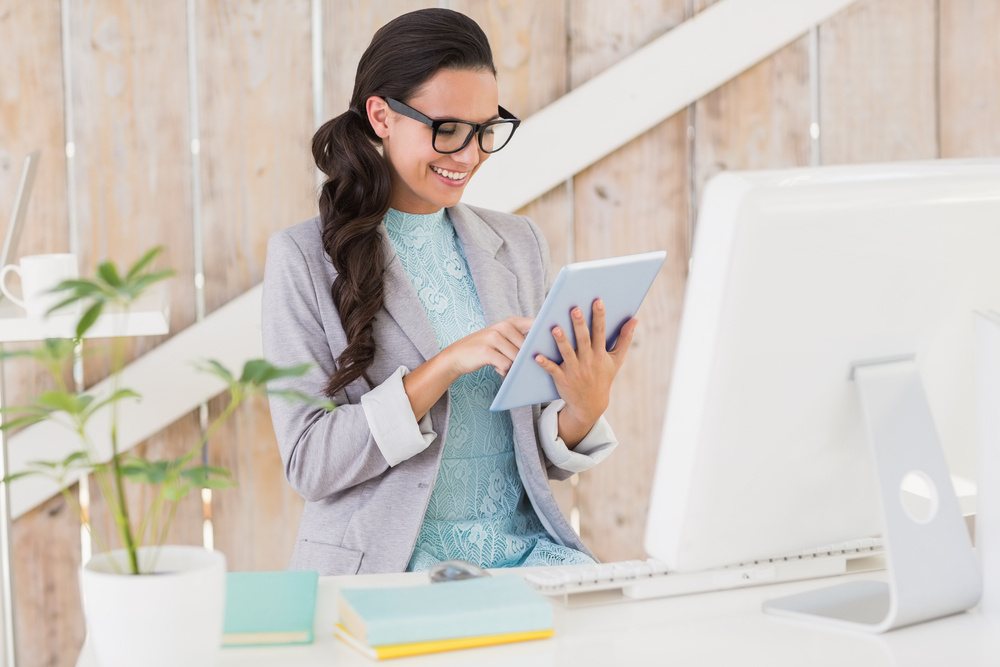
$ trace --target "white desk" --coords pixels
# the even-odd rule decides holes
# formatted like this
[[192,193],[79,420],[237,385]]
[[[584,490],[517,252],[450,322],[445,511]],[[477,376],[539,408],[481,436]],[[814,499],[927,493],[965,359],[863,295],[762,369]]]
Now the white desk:
[[[849,579],[843,577],[689,596],[571,609],[555,603],[555,636],[551,639],[398,659],[385,664],[421,666],[578,667],[615,667],[627,665],[752,665],[808,667],[929,666],[960,665],[964,667],[1000,665],[1000,621],[987,620],[975,611],[876,636],[821,629],[763,615],[759,609],[763,600]],[[331,635],[336,618],[335,593],[340,585],[394,585],[427,581],[423,573],[321,578],[317,606],[315,643],[302,646],[222,649],[218,667],[371,667],[374,663]],[[99,667],[89,648],[85,646],[76,667]],[[873,578],[871,574],[851,578]]]

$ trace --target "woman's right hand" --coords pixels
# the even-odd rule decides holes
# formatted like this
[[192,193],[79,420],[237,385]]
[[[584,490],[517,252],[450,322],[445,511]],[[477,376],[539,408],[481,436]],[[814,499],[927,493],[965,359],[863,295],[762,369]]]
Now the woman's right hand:
[[403,377],[403,385],[415,417],[419,421],[431,407],[449,388],[451,384],[463,374],[476,371],[486,366],[492,366],[502,376],[506,375],[533,321],[531,318],[512,317],[467,336],[446,347],[438,354]]
[[498,323],[480,330],[461,339],[445,348],[441,353],[448,361],[456,376],[476,371],[485,366],[491,366],[503,377],[507,374],[517,353],[523,344],[525,337],[533,322],[532,318],[510,317]]

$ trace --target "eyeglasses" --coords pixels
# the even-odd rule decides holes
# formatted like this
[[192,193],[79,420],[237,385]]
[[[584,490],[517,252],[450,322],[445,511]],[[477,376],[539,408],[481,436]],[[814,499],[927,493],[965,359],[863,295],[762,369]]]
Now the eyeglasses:
[[502,149],[509,141],[521,121],[502,107],[498,107],[498,112],[501,118],[480,124],[466,121],[448,119],[434,120],[409,106],[393,98],[383,98],[393,111],[431,127],[433,131],[432,145],[435,151],[444,154],[451,154],[463,150],[469,143],[473,135],[477,135],[480,149],[486,153],[493,153]]

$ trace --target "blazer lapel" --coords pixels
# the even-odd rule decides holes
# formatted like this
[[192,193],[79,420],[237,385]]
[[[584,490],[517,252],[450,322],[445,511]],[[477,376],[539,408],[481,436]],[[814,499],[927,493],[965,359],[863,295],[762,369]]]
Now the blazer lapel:
[[384,307],[403,332],[414,345],[426,361],[436,355],[440,350],[431,324],[413,286],[392,245],[384,226],[380,226],[385,254],[384,289]]
[[517,278],[506,266],[495,258],[503,242],[499,235],[481,218],[466,206],[460,204],[447,210],[464,250],[469,267],[483,310],[487,325],[491,325],[509,317],[522,315],[517,296]]

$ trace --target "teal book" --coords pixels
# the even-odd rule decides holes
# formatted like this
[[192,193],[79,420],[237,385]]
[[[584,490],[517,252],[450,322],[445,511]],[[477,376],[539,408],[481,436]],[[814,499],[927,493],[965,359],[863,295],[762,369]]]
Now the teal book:
[[227,574],[225,618],[222,645],[227,646],[309,643],[313,641],[313,629],[319,573],[311,571],[269,571],[265,572],[235,572]]
[[346,588],[338,591],[338,610],[341,625],[357,640],[370,647],[407,644],[472,637],[504,635],[550,630],[554,627],[551,603],[516,575],[502,575],[447,582],[384,588]]

